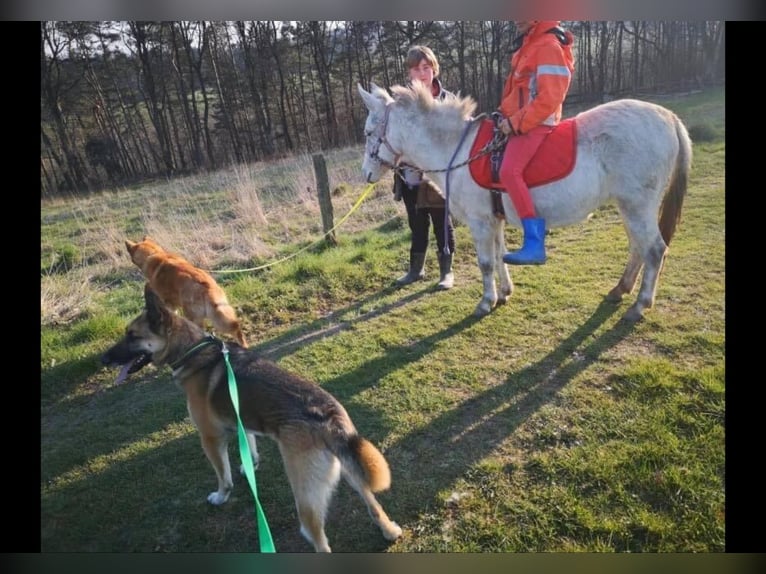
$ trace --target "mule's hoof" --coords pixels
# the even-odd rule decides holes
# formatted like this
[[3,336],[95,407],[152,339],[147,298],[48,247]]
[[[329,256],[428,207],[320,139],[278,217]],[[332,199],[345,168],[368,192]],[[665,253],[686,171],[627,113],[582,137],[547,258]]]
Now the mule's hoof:
[[634,323],[639,321],[643,319],[643,314],[642,309],[638,308],[635,305],[630,307],[626,313],[624,314],[623,319],[627,322]]
[[491,313],[492,309],[492,305],[491,307],[488,302],[483,301],[479,304],[478,304],[473,313],[475,317],[483,317]]
[[611,303],[620,303],[623,298],[623,293],[617,289],[613,289],[606,295],[605,300]]

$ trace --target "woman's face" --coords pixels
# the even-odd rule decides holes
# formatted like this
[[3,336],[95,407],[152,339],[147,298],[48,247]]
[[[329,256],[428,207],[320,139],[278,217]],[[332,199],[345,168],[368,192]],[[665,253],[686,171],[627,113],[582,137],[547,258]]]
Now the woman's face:
[[434,78],[434,69],[428,62],[426,59],[421,59],[417,65],[409,69],[409,76],[411,81],[419,81],[428,86],[432,85]]

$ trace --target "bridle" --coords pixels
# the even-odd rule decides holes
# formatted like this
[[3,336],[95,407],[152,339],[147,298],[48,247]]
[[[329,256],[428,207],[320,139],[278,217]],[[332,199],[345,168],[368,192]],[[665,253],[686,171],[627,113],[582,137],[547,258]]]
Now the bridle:
[[[377,135],[378,138],[369,154],[371,159],[375,160],[380,164],[395,170],[399,169],[398,166],[402,153],[395,151],[386,137],[387,127],[390,113],[393,102],[389,102],[386,106],[383,121],[376,124],[375,129],[370,135],[372,136]],[[382,143],[393,155],[393,163],[383,159],[379,155],[379,151]]]

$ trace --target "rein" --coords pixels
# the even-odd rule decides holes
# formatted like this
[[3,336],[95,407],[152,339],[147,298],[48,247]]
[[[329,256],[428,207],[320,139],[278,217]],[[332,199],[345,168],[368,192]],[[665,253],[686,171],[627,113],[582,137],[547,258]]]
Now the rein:
[[[450,183],[450,173],[454,170],[469,164],[481,157],[504,147],[508,138],[501,130],[496,129],[492,139],[474,155],[457,164],[452,165],[465,140],[471,126],[485,118],[487,114],[483,113],[478,116],[471,118],[465,122],[465,126],[459,142],[446,168],[442,169],[422,169],[416,166],[412,166],[423,174],[446,172],[444,228],[444,246],[443,251],[445,255],[450,255],[450,250],[448,242]],[[405,179],[404,171],[402,165],[410,164],[400,164],[399,160],[403,154],[395,151],[386,137],[387,129],[391,108],[394,102],[389,102],[386,106],[383,122],[377,124],[375,130],[378,135],[378,140],[374,148],[370,153],[370,158],[391,169],[403,179]],[[381,144],[386,146],[393,156],[393,163],[382,159],[379,154]],[[498,122],[498,115],[495,111],[491,116],[496,128]]]
[[[450,173],[454,170],[469,164],[483,156],[502,149],[507,142],[508,136],[497,128],[500,115],[494,111],[491,117],[495,126],[493,138],[475,154],[457,164],[452,165],[463,144],[472,125],[485,118],[487,114],[483,113],[473,118],[467,119],[459,142],[446,168],[440,169],[422,169],[416,166],[410,166],[416,169],[422,174],[446,172],[444,227],[444,246],[443,251],[445,255],[449,255],[450,251],[448,239],[450,186]],[[393,102],[389,102],[386,106],[383,121],[375,126],[375,132],[378,136],[378,140],[374,148],[370,153],[370,158],[391,169],[403,179],[405,179],[403,166],[409,166],[408,164],[400,164],[400,159],[403,153],[395,151],[386,137],[389,118]],[[380,157],[379,152],[381,145],[385,145],[393,157],[393,163]]]
[[[394,102],[389,102],[386,106],[383,122],[376,125],[376,132],[378,132],[378,140],[374,149],[370,153],[370,158],[391,169],[404,179],[404,172],[398,159],[404,154],[395,151],[386,137],[387,128],[391,107]],[[488,115],[484,113],[468,120],[459,144],[448,166],[442,169],[423,169],[411,165],[423,174],[449,172],[469,164],[483,156],[503,148],[507,140],[507,136],[498,130],[492,140],[483,147],[474,155],[455,165],[451,165],[466,136],[469,128],[477,121],[484,119]],[[379,150],[382,143],[393,154],[393,163],[383,159],[379,155]]]
[[452,159],[446,168],[440,169],[432,169],[430,170],[417,168],[423,173],[440,173],[445,172],[449,173],[451,171],[469,164],[483,156],[500,149],[506,144],[508,136],[505,135],[498,131],[492,139],[474,155],[469,157],[465,160],[455,165],[451,164],[463,143],[470,127],[476,122],[485,118],[487,114],[483,113],[478,116],[470,119],[466,121],[466,126],[460,141],[453,155]]
[[451,170],[458,166],[452,166],[456,156],[463,144],[471,126],[477,119],[471,119],[473,120],[466,121],[462,136],[451,158],[446,171],[445,207],[444,220],[444,247],[443,251],[445,255],[449,255],[450,253],[448,238],[449,218],[449,209],[450,187],[449,183]]

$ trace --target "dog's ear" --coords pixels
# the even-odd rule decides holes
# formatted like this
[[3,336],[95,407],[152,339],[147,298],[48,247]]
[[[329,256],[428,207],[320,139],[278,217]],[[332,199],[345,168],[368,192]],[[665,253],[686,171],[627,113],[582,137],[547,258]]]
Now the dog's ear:
[[129,240],[125,240],[125,245],[128,252],[128,253],[132,255],[137,245],[138,244]]
[[145,306],[150,328],[154,333],[162,333],[162,325],[171,319],[171,313],[164,304],[160,298],[150,286],[147,281],[144,290]]

